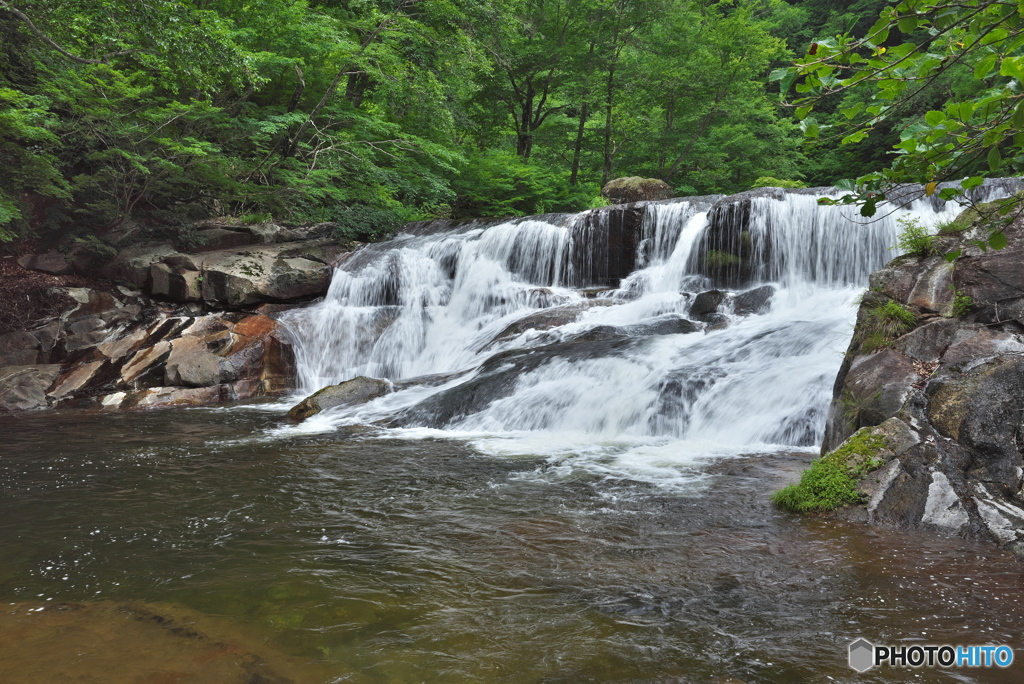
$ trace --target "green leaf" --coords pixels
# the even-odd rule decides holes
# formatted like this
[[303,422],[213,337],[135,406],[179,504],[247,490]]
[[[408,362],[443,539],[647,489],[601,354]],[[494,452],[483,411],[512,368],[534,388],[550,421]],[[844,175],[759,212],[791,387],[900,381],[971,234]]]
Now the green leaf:
[[1024,130],[1024,101],[1018,101],[1017,107],[1015,109],[1014,113],[1011,118],[1011,125],[1018,130]]
[[995,250],[1000,250],[1007,246],[1007,238],[1005,234],[1002,230],[997,230],[991,234],[988,240],[988,245]]
[[961,256],[962,250],[957,250],[946,253],[945,256],[946,261],[951,263],[955,261]]
[[997,55],[993,54],[989,54],[981,59],[976,65],[974,71],[974,77],[977,79],[985,79],[992,75],[993,70],[994,71],[997,59]]
[[938,191],[939,198],[945,201],[949,201],[957,196],[962,193],[958,189],[954,188],[944,188]]
[[915,16],[899,18],[897,26],[898,25],[900,31],[906,34],[912,33],[918,26],[918,21]]
[[980,176],[974,176],[961,181],[961,187],[965,190],[969,190],[975,187],[982,185],[984,181],[984,178]]
[[1019,80],[1024,81],[1024,59],[1017,57],[1007,57],[1002,60],[1000,67],[1000,75],[1009,76]]
[[946,118],[945,114],[940,111],[933,110],[926,113],[925,118],[926,123],[930,126],[936,126],[943,122]]
[[877,211],[876,203],[876,199],[868,199],[861,208],[860,215],[866,217],[870,217],[874,216]]
[[1002,160],[998,147],[991,147],[987,157],[987,162],[990,170],[995,171],[999,168]]

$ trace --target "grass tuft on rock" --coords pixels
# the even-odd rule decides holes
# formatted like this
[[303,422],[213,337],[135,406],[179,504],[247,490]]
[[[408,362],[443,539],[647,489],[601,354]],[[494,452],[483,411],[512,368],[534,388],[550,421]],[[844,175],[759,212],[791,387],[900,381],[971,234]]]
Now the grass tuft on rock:
[[862,499],[857,485],[868,473],[883,465],[884,461],[879,456],[879,452],[889,447],[885,438],[872,432],[871,428],[863,428],[848,439],[843,445],[826,455],[813,461],[808,469],[803,472],[799,483],[787,486],[773,495],[772,500],[779,508],[800,513],[835,510],[847,505],[857,503]]
[[891,346],[893,341],[913,329],[917,321],[916,315],[907,307],[893,300],[889,300],[883,303],[871,307],[867,327],[863,336],[862,347],[863,351],[870,353],[879,349]]

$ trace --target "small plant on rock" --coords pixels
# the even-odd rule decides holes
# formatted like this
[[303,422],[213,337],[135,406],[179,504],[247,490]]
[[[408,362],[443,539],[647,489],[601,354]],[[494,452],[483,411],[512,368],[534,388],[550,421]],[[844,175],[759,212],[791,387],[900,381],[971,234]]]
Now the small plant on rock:
[[705,256],[704,261],[706,267],[714,269],[722,269],[740,262],[740,258],[730,253],[716,250],[709,250]]
[[905,306],[893,300],[889,300],[882,304],[875,306],[871,311],[871,331],[880,333],[890,340],[897,338],[913,329],[916,323],[916,315]]
[[929,234],[927,228],[915,217],[902,217],[897,219],[897,223],[902,227],[902,231],[897,239],[897,243],[894,249],[898,249],[909,255],[920,256],[934,256],[939,253],[935,245],[935,236]]
[[950,313],[950,317],[957,318],[963,317],[970,309],[974,304],[974,299],[970,296],[954,288],[953,293],[954,296]]

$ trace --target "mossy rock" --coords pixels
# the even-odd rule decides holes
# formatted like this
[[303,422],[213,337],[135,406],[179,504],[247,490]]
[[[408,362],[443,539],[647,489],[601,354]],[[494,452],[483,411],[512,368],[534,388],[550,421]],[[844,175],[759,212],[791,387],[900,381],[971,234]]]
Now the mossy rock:
[[787,486],[773,495],[772,499],[775,504],[784,509],[802,513],[820,511],[830,511],[861,502],[864,496],[858,485],[868,474],[917,443],[917,437],[903,421],[893,418],[877,426],[861,428],[836,449],[812,462],[810,468],[803,473],[799,483]]
[[650,201],[670,199],[674,196],[674,190],[662,180],[637,177],[622,177],[608,182],[601,190],[601,194],[616,204],[621,204],[642,201]]

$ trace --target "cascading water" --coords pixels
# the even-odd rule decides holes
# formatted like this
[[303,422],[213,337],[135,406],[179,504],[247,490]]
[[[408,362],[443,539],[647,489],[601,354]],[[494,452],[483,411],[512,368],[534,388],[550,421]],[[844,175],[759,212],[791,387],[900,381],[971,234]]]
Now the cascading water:
[[[541,217],[398,238],[360,250],[338,269],[325,301],[285,318],[296,339],[300,382],[305,393],[361,375],[391,379],[397,391],[365,405],[325,412],[304,429],[325,429],[341,424],[376,423],[421,436],[425,427],[452,436],[472,436],[478,449],[508,453],[586,454],[588,469],[668,481],[694,456],[785,447],[812,447],[820,443],[833,381],[852,330],[857,298],[870,273],[894,257],[899,216],[913,216],[929,227],[953,218],[960,209],[956,204],[917,201],[868,223],[851,208],[819,206],[816,194],[774,191],[747,198],[697,198],[646,204],[635,244],[627,245],[633,270],[614,286],[608,286],[624,250],[613,222],[623,217],[609,210]],[[730,285],[711,312],[694,302],[716,283]],[[1006,194],[1000,186],[982,189],[992,195]]]

